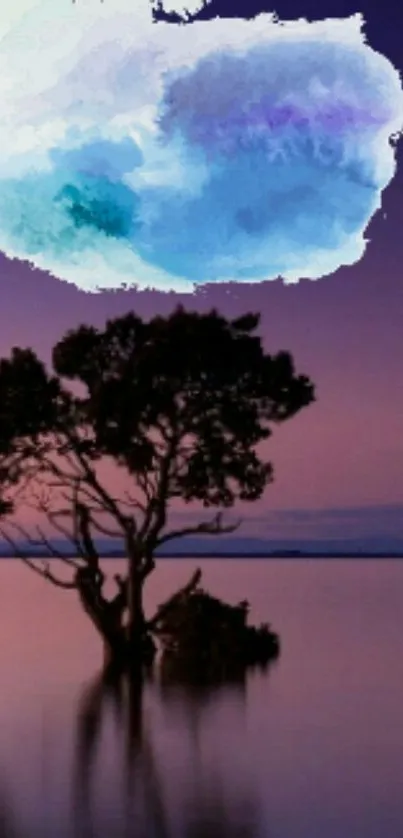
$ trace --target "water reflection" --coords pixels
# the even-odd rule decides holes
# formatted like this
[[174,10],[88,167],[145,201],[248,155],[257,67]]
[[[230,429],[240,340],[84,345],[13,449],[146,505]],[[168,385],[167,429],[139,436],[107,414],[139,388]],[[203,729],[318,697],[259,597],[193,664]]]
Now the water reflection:
[[[166,671],[157,675],[148,674],[143,684],[136,683],[110,670],[105,670],[83,692],[78,707],[72,790],[72,806],[74,813],[74,835],[78,838],[100,838],[112,834],[118,838],[203,838],[257,838],[259,831],[258,803],[250,789],[233,789],[221,770],[205,763],[202,750],[205,709],[220,700],[220,694],[231,692],[241,707],[246,698],[246,681],[244,676],[228,684],[198,683],[170,679]],[[99,823],[99,784],[95,780],[101,757],[100,746],[107,724],[113,721],[122,744],[120,772],[116,764],[113,772],[121,776],[120,801],[114,812],[104,813],[103,822]],[[170,766],[175,762],[175,754],[167,750],[165,756],[159,752],[152,723],[148,713],[151,706],[167,713],[176,729],[182,745],[187,740],[187,758],[182,762],[178,780],[173,789],[169,781]]]
[[[45,585],[14,563],[0,563],[0,838],[80,838],[84,835],[106,838],[164,836],[186,838],[212,833],[217,823],[222,836],[261,838],[299,838],[352,836],[356,838],[403,837],[401,794],[403,735],[401,720],[403,672],[403,562],[332,562],[209,562],[205,564],[209,585],[219,595],[237,602],[244,596],[255,604],[254,622],[270,616],[280,632],[284,652],[276,672],[218,685],[202,683],[184,684],[170,672],[147,682],[137,697],[138,711],[131,714],[127,684],[87,677],[101,661],[97,640],[85,621],[80,621],[75,601]],[[188,571],[182,561],[163,560],[162,583],[150,601],[150,613]],[[29,632],[21,609],[15,603],[29,604]]]
[[24,838],[23,834],[19,829],[15,811],[7,785],[7,784],[2,776],[0,779],[0,838]]

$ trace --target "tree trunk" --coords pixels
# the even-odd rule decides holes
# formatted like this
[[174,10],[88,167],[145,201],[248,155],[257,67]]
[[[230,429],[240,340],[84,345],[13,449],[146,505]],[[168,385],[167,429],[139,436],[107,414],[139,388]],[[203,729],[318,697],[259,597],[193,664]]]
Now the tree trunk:
[[128,600],[128,612],[127,639],[129,650],[129,654],[133,661],[137,659],[141,660],[143,653],[143,644],[145,632],[145,621],[143,603],[143,586],[144,582],[138,571],[136,557],[129,557],[129,577]]
[[93,603],[89,603],[80,597],[84,610],[97,630],[102,639],[104,651],[104,663],[108,665],[118,658],[123,658],[125,652],[126,638],[123,626],[112,625],[107,614],[102,614],[102,610],[94,607]]
[[[96,583],[93,574],[86,569],[78,576],[77,587],[82,606],[103,640],[105,666],[115,666],[119,669],[132,669],[133,673],[141,670],[143,666],[152,663],[155,651],[155,645],[147,628],[143,608],[143,590],[144,580],[138,571],[138,556],[129,556],[129,568],[128,579],[124,581],[119,577],[115,577],[118,583],[119,591],[113,600],[106,600],[102,593],[102,584]],[[128,613],[128,624],[124,625],[124,614]]]
[[108,666],[114,663],[123,663],[127,652],[127,640],[122,620],[124,609],[119,607],[114,608],[114,604],[106,600],[99,591],[97,596],[94,595],[94,589],[86,585],[82,585],[78,589],[79,596],[83,609],[102,638],[104,653],[104,665]]

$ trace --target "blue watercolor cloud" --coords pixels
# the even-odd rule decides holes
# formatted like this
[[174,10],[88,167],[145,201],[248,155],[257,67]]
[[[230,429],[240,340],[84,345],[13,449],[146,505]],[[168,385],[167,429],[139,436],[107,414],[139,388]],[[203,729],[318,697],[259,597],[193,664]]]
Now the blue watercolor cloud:
[[[359,15],[341,22],[282,24],[266,14],[253,21],[212,21],[179,28],[168,24],[152,25],[144,13],[130,32],[129,0],[122,0],[114,16],[103,12],[96,28],[91,14],[64,15],[60,60],[46,52],[40,82],[32,84],[21,101],[20,75],[29,59],[29,49],[17,51],[21,36],[49,24],[50,6],[42,2],[43,16],[29,15],[0,42],[0,70],[7,74],[0,91],[0,114],[8,117],[0,131],[0,247],[7,255],[26,260],[89,291],[126,286],[188,291],[205,282],[270,280],[279,276],[292,283],[302,276],[317,279],[361,258],[366,246],[365,231],[395,170],[394,142],[403,124],[403,96],[399,74],[388,61],[365,44]],[[82,37],[71,45],[73,22]]]

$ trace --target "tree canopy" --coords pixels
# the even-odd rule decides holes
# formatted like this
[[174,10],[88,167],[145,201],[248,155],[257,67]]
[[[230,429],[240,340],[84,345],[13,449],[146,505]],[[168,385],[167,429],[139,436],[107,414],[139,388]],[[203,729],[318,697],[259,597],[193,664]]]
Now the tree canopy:
[[[131,511],[142,514],[140,522],[132,517],[133,532],[150,542],[153,549],[169,537],[162,532],[166,524],[168,500],[177,497],[187,502],[198,500],[205,506],[231,507],[238,499],[252,501],[260,497],[272,476],[272,463],[261,459],[255,448],[272,434],[271,424],[286,421],[314,399],[314,387],[306,375],[295,375],[291,354],[282,351],[273,356],[265,353],[259,337],[253,334],[259,323],[258,314],[247,314],[230,322],[214,310],[205,315],[177,308],[169,317],[155,317],[146,322],[134,313],[107,322],[104,331],[83,325],[69,332],[53,347],[53,373],[49,373],[31,349],[12,349],[11,358],[0,361],[0,444],[2,491],[29,479],[59,478],[65,490],[74,485],[83,502],[91,500],[104,512],[109,513],[125,531],[129,516],[98,480],[96,463],[106,456],[123,468],[139,493]],[[84,386],[86,393],[77,397],[65,383],[70,381]]]

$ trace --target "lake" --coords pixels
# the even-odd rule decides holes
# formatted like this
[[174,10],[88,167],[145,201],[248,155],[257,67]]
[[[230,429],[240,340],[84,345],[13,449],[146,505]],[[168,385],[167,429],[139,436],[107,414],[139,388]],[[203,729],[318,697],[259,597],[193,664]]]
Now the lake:
[[[252,622],[268,621],[281,636],[281,659],[266,673],[253,672],[242,682],[204,690],[166,684],[156,677],[148,682],[141,694],[114,691],[100,680],[101,648],[98,637],[76,601],[74,592],[54,588],[15,560],[0,561],[0,838],[130,838],[399,838],[403,838],[403,560],[162,560],[150,582],[146,598],[148,612],[188,579],[196,566],[202,566],[205,588],[231,601],[250,600]],[[120,560],[102,562],[108,572],[120,572],[125,565]]]

